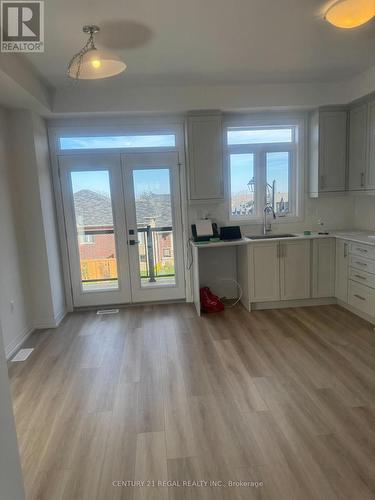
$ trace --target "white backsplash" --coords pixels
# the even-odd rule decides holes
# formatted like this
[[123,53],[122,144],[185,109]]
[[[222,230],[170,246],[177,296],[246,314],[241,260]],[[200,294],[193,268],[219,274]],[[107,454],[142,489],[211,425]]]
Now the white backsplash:
[[354,215],[354,227],[357,229],[361,229],[371,231],[375,231],[375,196],[371,195],[364,195],[362,196],[358,196],[355,198]]
[[[355,219],[355,198],[347,196],[335,196],[316,199],[312,199],[307,196],[305,199],[304,216],[302,221],[288,223],[284,222],[278,223],[277,221],[272,224],[274,232],[302,232],[306,230],[316,231],[320,230],[319,219],[324,223],[323,229],[328,231],[332,230],[351,229],[354,227],[360,227]],[[191,224],[198,220],[206,217],[212,219],[213,222],[217,222],[219,226],[230,225],[234,225],[237,223],[229,220],[227,202],[212,204],[191,205],[189,208],[189,220]],[[241,229],[243,234],[256,234],[262,231],[262,224],[241,224]],[[373,199],[372,218],[373,228],[375,228],[375,196]],[[370,223],[370,215],[367,222]]]

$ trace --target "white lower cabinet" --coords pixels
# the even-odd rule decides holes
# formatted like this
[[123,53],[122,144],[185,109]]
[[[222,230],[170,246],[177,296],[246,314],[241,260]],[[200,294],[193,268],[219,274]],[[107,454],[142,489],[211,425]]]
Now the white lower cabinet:
[[348,303],[348,289],[349,267],[349,242],[342,240],[336,240],[336,257],[335,290],[335,297],[344,303]]
[[248,246],[249,258],[250,288],[250,302],[255,302],[276,301],[280,300],[279,257],[279,242],[259,242]]
[[312,243],[313,250],[312,267],[312,297],[317,298],[334,297],[335,293],[335,238],[325,238],[323,239],[314,239]]
[[360,311],[373,317],[375,316],[375,289],[350,280],[349,285],[349,304],[354,307]]
[[375,316],[375,248],[372,246],[351,242],[349,248],[349,282],[348,301],[349,305],[361,312],[374,318]]
[[288,300],[305,299],[310,297],[310,240],[294,240],[280,242],[280,300]]
[[304,240],[291,240],[280,242],[266,242],[252,243],[249,247],[249,259],[250,303],[273,301],[305,299],[310,297],[310,241]]

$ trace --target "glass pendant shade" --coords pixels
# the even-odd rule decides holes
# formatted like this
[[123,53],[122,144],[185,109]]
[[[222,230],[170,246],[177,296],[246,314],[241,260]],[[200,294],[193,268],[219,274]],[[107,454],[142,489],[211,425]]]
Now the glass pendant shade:
[[81,79],[100,79],[110,77],[118,74],[124,71],[127,66],[118,56],[112,53],[95,48],[95,49],[90,50],[74,61],[69,69],[69,77]]
[[325,19],[334,26],[345,29],[350,29],[358,27],[370,21],[375,16],[375,0],[339,0],[329,8],[325,15]]

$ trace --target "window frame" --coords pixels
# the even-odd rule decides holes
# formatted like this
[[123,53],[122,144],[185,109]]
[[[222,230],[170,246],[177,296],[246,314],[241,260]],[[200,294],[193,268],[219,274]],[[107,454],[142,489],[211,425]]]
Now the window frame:
[[[290,212],[286,214],[277,214],[275,223],[282,223],[295,222],[303,220],[304,204],[304,177],[305,165],[306,119],[305,115],[299,115],[293,116],[280,114],[276,116],[258,117],[234,117],[226,119],[223,129],[224,157],[226,172],[226,197],[228,201],[228,220],[232,223],[262,223],[263,208],[265,203],[266,163],[266,154],[274,152],[288,152],[290,156],[289,177],[289,200]],[[254,177],[263,188],[256,190],[255,203],[255,216],[232,216],[231,197],[231,179],[230,158],[231,154],[254,154]],[[293,142],[228,145],[227,131],[234,128],[241,130],[252,129],[270,129],[293,128]]]

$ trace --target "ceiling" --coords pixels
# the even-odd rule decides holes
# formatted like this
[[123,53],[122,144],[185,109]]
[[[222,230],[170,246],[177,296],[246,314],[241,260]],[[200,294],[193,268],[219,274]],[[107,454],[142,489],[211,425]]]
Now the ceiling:
[[357,30],[338,30],[324,21],[320,12],[328,4],[317,0],[196,0],[48,0],[45,4],[45,53],[25,55],[39,73],[52,87],[61,88],[71,84],[65,76],[66,65],[72,56],[84,45],[86,38],[82,31],[82,24],[99,24],[102,30],[97,39],[97,45],[117,52],[129,66],[124,74],[107,80],[92,82],[79,82],[84,87],[116,87],[145,85],[220,84],[265,82],[269,83],[290,82],[316,82],[341,81],[350,78],[375,64],[375,21]]

